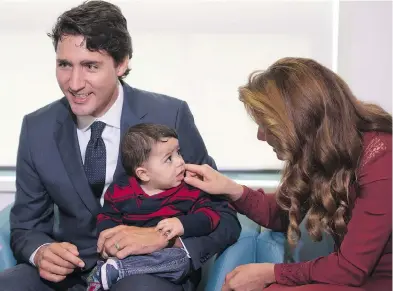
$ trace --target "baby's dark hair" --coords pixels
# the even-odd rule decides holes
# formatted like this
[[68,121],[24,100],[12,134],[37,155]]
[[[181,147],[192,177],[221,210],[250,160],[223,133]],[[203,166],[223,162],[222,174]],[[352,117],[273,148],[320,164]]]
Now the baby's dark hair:
[[151,152],[152,146],[158,142],[165,142],[165,139],[170,138],[178,139],[178,136],[175,130],[165,125],[149,123],[143,123],[130,127],[127,131],[121,143],[121,155],[124,168],[128,176],[136,176],[135,171],[139,167],[149,158]]

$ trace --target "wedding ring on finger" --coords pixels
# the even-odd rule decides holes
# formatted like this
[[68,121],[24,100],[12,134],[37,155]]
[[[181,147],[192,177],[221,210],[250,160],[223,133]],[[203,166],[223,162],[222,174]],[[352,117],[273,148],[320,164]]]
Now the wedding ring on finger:
[[114,245],[117,251],[121,250],[120,249],[120,247],[117,241]]

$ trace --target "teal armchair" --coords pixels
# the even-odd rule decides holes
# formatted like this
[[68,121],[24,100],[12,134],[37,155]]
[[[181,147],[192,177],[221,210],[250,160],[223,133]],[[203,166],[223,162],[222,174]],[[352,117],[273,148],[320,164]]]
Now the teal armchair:
[[9,215],[12,205],[10,205],[3,209],[0,213],[0,271],[2,271],[15,265],[16,263],[11,250],[10,247],[10,232]]
[[[232,270],[237,266],[244,263],[244,264],[254,259],[253,251],[249,253],[250,247],[255,251],[256,243],[256,238],[259,233],[260,227],[255,223],[240,214],[239,216],[242,226],[242,231],[240,236],[238,242],[230,247],[220,255],[214,257],[208,262],[207,262],[202,271],[203,276],[198,291],[206,290],[211,291],[220,290],[226,274]],[[0,212],[0,272],[15,265],[16,263],[10,247],[10,231],[9,216],[12,205],[9,205]],[[233,256],[233,254],[237,254],[237,256]]]
[[[255,223],[244,216],[239,214],[238,216],[242,226],[242,231],[237,242],[228,248],[222,253],[215,256],[208,261],[203,268],[202,273],[202,280],[197,291],[220,291],[226,275],[238,266],[251,263],[260,263],[264,262],[279,263],[290,261],[303,261],[312,259],[316,257],[328,254],[333,250],[333,240],[326,236],[322,242],[316,243],[312,242],[309,237],[305,234],[304,225],[300,225],[303,234],[300,242],[297,248],[289,254],[284,234],[265,229]],[[15,265],[16,262],[10,248],[10,233],[9,216],[11,205],[0,211],[0,272]]]

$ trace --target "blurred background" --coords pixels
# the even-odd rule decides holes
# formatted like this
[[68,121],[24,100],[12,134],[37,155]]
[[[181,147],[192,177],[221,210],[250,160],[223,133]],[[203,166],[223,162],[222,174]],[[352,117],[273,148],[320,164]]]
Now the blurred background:
[[[282,164],[268,145],[256,140],[256,126],[247,115],[238,97],[237,90],[239,86],[245,84],[250,73],[255,70],[264,69],[278,59],[287,56],[313,58],[341,75],[348,83],[358,98],[376,103],[392,113],[392,1],[314,1],[214,0],[144,1],[129,0],[125,1],[109,1],[119,5],[127,19],[134,47],[134,54],[131,63],[132,71],[125,81],[131,86],[170,95],[187,101],[210,154],[215,160],[220,170],[246,185],[274,189],[279,181]],[[55,53],[50,38],[46,35],[62,12],[81,3],[81,1],[0,0],[0,97],[3,105],[0,109],[2,138],[0,156],[0,209],[14,200],[15,180],[14,172],[20,127],[24,115],[62,97],[55,78]]]

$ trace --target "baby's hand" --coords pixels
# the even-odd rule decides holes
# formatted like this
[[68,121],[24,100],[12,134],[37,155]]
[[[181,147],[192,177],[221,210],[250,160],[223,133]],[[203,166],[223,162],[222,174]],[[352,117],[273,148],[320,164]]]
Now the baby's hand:
[[157,225],[155,229],[161,233],[169,240],[175,237],[176,236],[180,236],[184,234],[184,230],[183,226],[181,222],[178,218],[174,217],[175,218],[169,218],[161,220]]

